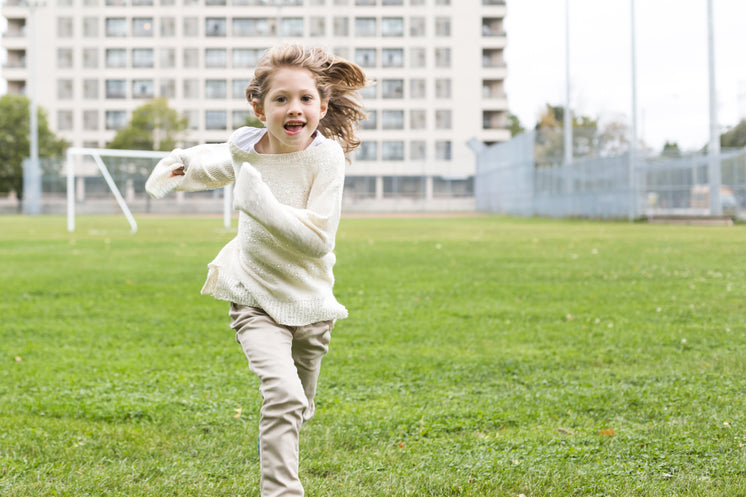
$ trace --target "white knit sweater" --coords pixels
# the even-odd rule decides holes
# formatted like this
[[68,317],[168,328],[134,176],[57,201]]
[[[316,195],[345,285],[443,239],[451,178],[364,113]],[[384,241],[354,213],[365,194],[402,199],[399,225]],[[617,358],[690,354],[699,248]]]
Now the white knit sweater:
[[[217,188],[235,181],[233,208],[239,211],[238,233],[208,265],[208,276],[202,292],[218,299],[261,308],[280,324],[294,326],[347,317],[347,311],[333,296],[333,268],[336,258],[333,252],[340,216],[346,157],[338,143],[330,140],[296,153],[265,155],[243,150],[235,143],[251,129],[241,128],[234,133],[227,143],[201,145],[185,150],[177,149],[157,164],[146,184],[146,191],[155,198],[161,198],[171,191],[194,191]],[[186,175],[170,177],[171,171],[183,165]]]

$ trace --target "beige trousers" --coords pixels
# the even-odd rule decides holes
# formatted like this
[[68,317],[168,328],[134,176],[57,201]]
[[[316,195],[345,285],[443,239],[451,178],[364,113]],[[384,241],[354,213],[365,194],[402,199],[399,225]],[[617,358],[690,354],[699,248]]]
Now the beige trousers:
[[236,340],[242,346],[251,370],[260,379],[260,390],[263,400],[260,414],[259,435],[262,497],[299,497],[305,494],[299,479],[299,434],[302,424],[311,419],[314,413],[314,399],[322,359],[328,349],[333,321],[326,321],[303,326],[285,326],[277,323],[261,309],[233,304],[230,310],[231,326],[236,332]]

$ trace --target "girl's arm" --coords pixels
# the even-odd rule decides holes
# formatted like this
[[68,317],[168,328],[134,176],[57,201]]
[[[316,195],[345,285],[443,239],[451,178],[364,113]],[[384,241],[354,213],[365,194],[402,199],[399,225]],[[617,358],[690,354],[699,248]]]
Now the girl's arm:
[[280,203],[263,180],[260,173],[248,163],[243,163],[239,171],[234,196],[234,208],[241,210],[256,220],[277,238],[300,252],[315,257],[321,257],[329,253],[334,249],[336,233],[340,219],[345,163],[344,158],[340,149],[340,160],[333,166],[320,172],[311,189],[307,209],[299,209]]
[[199,145],[188,149],[176,149],[158,163],[148,179],[145,186],[147,192],[155,198],[162,198],[171,191],[196,191],[214,189],[233,182],[235,177],[228,143]]

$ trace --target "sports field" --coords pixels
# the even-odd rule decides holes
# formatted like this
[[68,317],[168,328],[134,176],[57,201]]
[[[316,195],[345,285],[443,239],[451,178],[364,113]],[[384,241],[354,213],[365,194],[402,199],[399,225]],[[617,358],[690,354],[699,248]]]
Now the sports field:
[[[343,219],[337,241],[336,294],[351,316],[337,324],[322,370],[315,418],[302,430],[301,473],[309,497],[456,496],[746,496],[746,226],[702,227],[472,217],[409,219]],[[82,217],[74,234],[67,233],[63,217],[0,217],[0,495],[11,497],[68,496],[258,496],[257,420],[260,401],[256,383],[228,326],[227,304],[199,294],[209,261],[232,235],[219,219],[139,218],[140,230],[133,237],[123,217]]]

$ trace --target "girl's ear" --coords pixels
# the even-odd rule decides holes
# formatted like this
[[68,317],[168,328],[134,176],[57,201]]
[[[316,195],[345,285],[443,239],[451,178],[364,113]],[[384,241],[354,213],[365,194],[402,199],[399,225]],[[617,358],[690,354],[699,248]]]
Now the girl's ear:
[[255,115],[260,121],[264,122],[266,119],[266,117],[263,111],[263,107],[262,106],[257,99],[252,99],[251,104]]
[[321,101],[320,112],[320,119],[324,118],[328,110],[328,99]]

